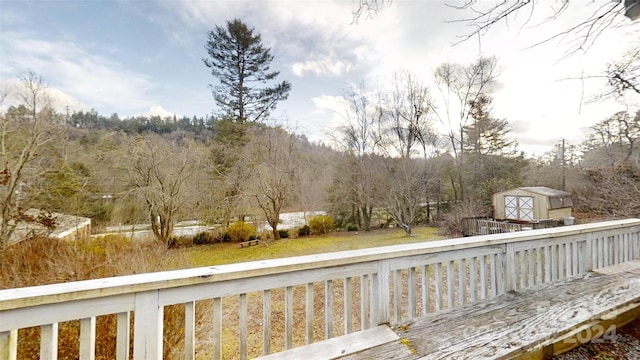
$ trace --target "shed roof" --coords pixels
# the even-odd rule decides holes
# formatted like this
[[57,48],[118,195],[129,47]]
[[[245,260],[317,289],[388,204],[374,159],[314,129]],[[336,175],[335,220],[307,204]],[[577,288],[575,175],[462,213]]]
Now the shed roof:
[[533,187],[520,187],[513,189],[501,192],[502,193],[507,193],[514,190],[521,190],[541,195],[550,197],[563,196],[570,196],[571,193],[564,191],[550,188],[541,186],[537,186]]

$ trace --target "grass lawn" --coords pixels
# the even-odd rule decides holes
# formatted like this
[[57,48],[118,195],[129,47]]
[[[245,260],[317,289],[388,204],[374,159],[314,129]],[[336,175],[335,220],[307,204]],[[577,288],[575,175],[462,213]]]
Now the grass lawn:
[[311,236],[278,240],[261,241],[259,245],[242,248],[236,243],[226,243],[203,246],[198,246],[176,250],[185,258],[190,267],[195,267],[225,264],[322,253],[410,243],[414,243],[444,239],[439,233],[439,229],[428,227],[416,227],[412,229],[413,236],[407,237],[402,229],[396,228],[363,232],[335,232],[325,236]]

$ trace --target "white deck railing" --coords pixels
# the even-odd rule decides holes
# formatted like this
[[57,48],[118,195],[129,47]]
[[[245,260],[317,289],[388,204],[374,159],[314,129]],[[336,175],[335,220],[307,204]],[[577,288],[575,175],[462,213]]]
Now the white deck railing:
[[96,319],[108,315],[116,319],[114,327],[114,356],[119,359],[161,359],[166,338],[163,328],[166,307],[177,304],[184,319],[180,343],[171,345],[181,358],[192,359],[201,354],[217,359],[231,357],[243,359],[271,353],[388,323],[398,324],[429,312],[458,307],[466,303],[494,297],[509,291],[558,280],[594,269],[640,258],[640,219],[630,219],[547,229],[418,243],[191,269],[134,275],[16,289],[0,290],[0,359],[16,359],[16,352],[20,347],[18,329],[40,327],[40,359],[57,359],[58,350],[58,324],[79,320],[78,349],[80,359],[93,359],[96,349]]

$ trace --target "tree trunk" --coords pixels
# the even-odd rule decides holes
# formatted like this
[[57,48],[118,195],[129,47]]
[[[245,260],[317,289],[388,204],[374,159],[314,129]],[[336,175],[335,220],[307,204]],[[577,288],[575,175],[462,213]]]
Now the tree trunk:
[[275,241],[276,240],[281,240],[279,232],[276,227],[277,225],[276,226],[272,225],[272,233]]
[[362,219],[364,224],[363,227],[364,231],[370,231],[371,229],[372,208],[373,207],[364,206],[361,208],[362,214]]

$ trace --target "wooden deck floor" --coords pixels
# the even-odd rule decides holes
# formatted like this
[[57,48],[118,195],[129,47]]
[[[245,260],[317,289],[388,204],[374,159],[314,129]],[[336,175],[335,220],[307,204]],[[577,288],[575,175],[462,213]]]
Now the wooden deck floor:
[[[350,355],[338,358],[343,359],[428,359],[543,359],[557,353],[563,352],[588,341],[640,316],[640,260],[630,262],[585,274],[563,281],[506,294],[493,299],[468,305],[460,309],[430,314],[393,329],[400,338]],[[604,341],[615,341],[614,332],[606,335]]]

